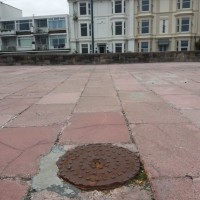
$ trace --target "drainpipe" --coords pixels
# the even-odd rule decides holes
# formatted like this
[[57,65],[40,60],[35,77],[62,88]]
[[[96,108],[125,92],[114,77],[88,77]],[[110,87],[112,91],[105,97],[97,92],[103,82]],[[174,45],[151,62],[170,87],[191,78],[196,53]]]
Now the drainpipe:
[[92,42],[92,52],[94,55],[94,20],[93,7],[93,0],[90,0],[91,6],[91,28]]

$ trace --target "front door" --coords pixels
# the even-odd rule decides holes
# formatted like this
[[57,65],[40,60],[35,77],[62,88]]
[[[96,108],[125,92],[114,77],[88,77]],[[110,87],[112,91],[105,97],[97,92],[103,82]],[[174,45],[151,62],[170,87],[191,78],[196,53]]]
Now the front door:
[[99,53],[106,53],[106,45],[98,45],[99,49]]

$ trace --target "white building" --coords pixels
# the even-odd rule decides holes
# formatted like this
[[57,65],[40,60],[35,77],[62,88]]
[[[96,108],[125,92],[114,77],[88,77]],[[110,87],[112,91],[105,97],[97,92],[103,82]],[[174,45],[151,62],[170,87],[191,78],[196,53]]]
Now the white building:
[[[93,8],[94,18],[94,45],[95,53],[106,53],[113,52],[111,53],[120,52],[133,52],[135,48],[134,45],[134,0],[104,0],[102,1],[98,0],[94,0]],[[69,0],[69,10],[70,30],[70,34],[71,52],[86,53],[90,53],[92,49],[91,28],[91,8],[90,1],[76,0]]]
[[42,50],[69,50],[70,46],[69,42],[68,25],[68,15],[53,15],[49,16],[40,16],[24,17],[9,19],[0,20],[0,51],[19,51]]
[[19,9],[6,4],[2,2],[0,2],[0,20],[5,19],[7,19],[11,18],[11,19],[15,18],[22,17],[22,10]]

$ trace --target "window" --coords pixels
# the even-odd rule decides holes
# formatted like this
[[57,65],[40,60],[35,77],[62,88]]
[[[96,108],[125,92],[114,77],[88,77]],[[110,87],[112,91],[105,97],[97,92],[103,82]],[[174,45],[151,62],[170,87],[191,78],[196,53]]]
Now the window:
[[18,46],[22,48],[31,48],[32,46],[32,37],[19,37],[18,40]]
[[166,27],[165,22],[167,21],[163,20],[162,31],[162,33],[165,33],[166,31]]
[[87,25],[87,23],[82,23],[81,25],[80,23],[81,29],[81,36],[88,36]]
[[188,8],[190,8],[190,0],[182,0],[182,7],[183,9]]
[[2,23],[3,27],[3,30],[15,30],[15,23],[11,21],[12,22],[4,22]]
[[177,47],[177,51],[188,51],[189,47],[189,40],[178,40],[176,43]]
[[113,1],[112,2],[112,13],[125,13],[126,11],[126,1],[124,0],[115,0]]
[[189,0],[177,0],[177,9],[187,9],[191,7],[191,1]]
[[150,0],[141,0],[141,11],[149,11],[150,9]]
[[43,28],[47,27],[47,19],[42,19],[37,21],[37,26],[41,28]]
[[88,54],[89,53],[88,44],[81,44],[81,52],[84,54]]
[[149,20],[142,20],[141,23],[141,33],[144,34],[150,33],[150,29],[149,31],[150,28],[149,25],[149,23],[150,25]]
[[188,32],[189,30],[189,26],[190,22],[189,18],[182,18],[181,32]]
[[32,26],[32,20],[20,20],[22,21],[18,21],[16,22],[17,28],[17,30],[22,31],[29,31],[31,26]]
[[115,52],[118,53],[122,53],[122,43],[115,43]]
[[115,13],[122,13],[122,1],[120,0],[116,0],[115,3]]
[[115,35],[122,35],[122,22],[115,22]]
[[188,40],[181,40],[181,51],[187,51],[188,49],[188,44],[189,44]]
[[190,18],[189,17],[186,17],[182,18],[178,18],[177,21],[177,32],[188,32],[190,29]]
[[141,42],[141,52],[148,52],[149,50],[149,43],[147,42]]
[[82,3],[80,3],[80,15],[86,15],[87,13],[87,11],[86,2]]
[[65,18],[50,18],[49,21],[49,29],[53,30],[56,29],[65,29],[66,27],[65,22]]
[[66,36],[64,35],[60,36],[50,36],[50,46],[54,48],[64,48],[65,46],[66,40]]
[[91,9],[90,3],[84,2],[80,3],[79,2],[80,14],[81,15],[90,15]]

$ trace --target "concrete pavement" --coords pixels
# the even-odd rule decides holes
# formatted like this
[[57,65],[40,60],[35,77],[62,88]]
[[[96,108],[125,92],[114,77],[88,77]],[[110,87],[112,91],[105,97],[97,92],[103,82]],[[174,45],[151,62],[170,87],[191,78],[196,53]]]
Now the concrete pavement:
[[[148,200],[152,199],[152,192],[136,185],[131,185],[116,189],[107,194],[95,191],[96,192],[83,193],[70,186],[62,185],[62,189],[58,189],[60,183],[56,176],[55,167],[56,159],[65,151],[78,145],[93,143],[110,143],[127,146],[134,151],[138,151],[148,177],[156,200],[200,200],[200,155],[200,83],[199,79],[200,73],[200,63],[153,63],[149,64],[67,66],[12,66],[0,67],[0,195],[0,200],[43,199],[67,199],[71,198],[78,199],[119,199]],[[49,185],[42,183],[45,171],[49,171],[45,177],[55,177],[49,181]],[[54,167],[48,169],[47,165]],[[53,185],[55,180],[57,186]]]

